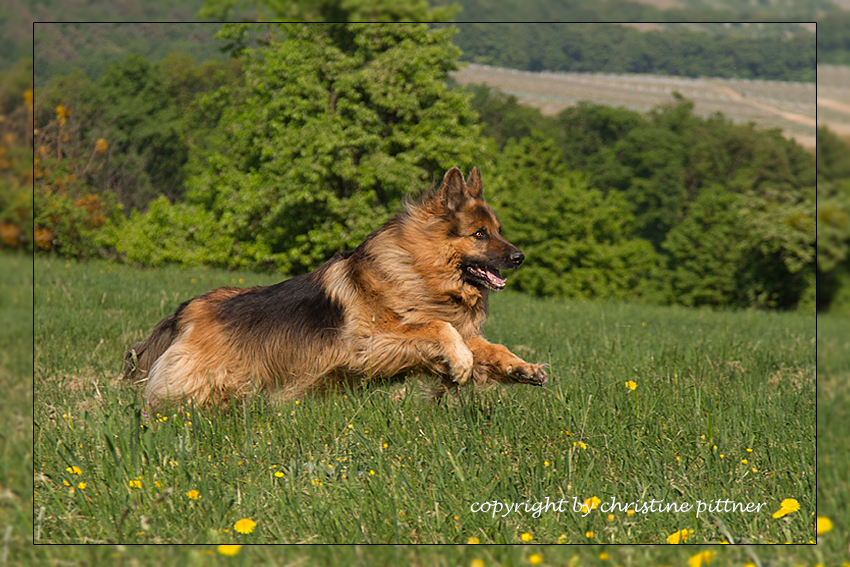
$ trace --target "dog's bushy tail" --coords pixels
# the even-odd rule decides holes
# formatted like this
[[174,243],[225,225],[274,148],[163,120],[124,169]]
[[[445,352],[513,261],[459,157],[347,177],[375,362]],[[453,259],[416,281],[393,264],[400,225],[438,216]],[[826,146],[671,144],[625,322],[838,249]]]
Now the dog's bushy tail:
[[149,371],[155,362],[171,345],[176,339],[179,333],[179,312],[163,319],[145,339],[132,345],[125,354],[124,359],[123,379],[131,380],[135,383],[145,382]]

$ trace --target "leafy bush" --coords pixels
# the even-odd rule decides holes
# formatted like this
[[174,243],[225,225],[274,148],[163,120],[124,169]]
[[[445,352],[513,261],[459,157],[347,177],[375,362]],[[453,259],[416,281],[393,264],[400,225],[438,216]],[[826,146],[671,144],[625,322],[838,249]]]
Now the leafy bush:
[[83,259],[105,255],[105,250],[111,246],[115,237],[115,231],[122,219],[121,208],[112,194],[106,193],[99,195],[87,192],[85,185],[76,181],[70,174],[51,185],[36,184],[34,194],[38,204],[35,217],[35,233],[34,238],[37,249],[56,252],[65,256]]
[[205,209],[197,206],[181,204],[171,204],[163,195],[149,204],[148,211],[143,214],[136,210],[132,211],[130,218],[123,226],[116,244],[117,250],[125,255],[127,260],[148,266],[154,266],[170,263],[177,263],[189,265],[228,265],[234,252],[234,240]]

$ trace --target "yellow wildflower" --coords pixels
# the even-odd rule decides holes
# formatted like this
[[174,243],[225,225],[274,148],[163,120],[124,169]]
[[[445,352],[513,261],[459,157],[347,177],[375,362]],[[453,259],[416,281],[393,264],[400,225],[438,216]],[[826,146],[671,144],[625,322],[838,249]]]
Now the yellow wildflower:
[[818,536],[828,532],[833,529],[833,523],[829,518],[825,517],[817,517],[816,522],[816,533]]
[[242,546],[243,545],[235,544],[233,545],[218,545],[217,548],[218,553],[227,556],[234,556],[238,554]]
[[244,534],[248,534],[252,533],[255,528],[257,524],[252,520],[247,518],[243,518],[234,523],[234,529],[238,532]]
[[672,544],[678,544],[681,542],[686,542],[688,538],[695,531],[692,529],[683,529],[669,535],[666,539],[667,543]]
[[788,514],[798,511],[801,508],[797,500],[792,498],[787,498],[782,501],[780,505],[780,509],[772,514],[772,518],[780,518]]
[[717,552],[712,550],[707,550],[699,553],[693,556],[689,560],[689,567],[700,567],[703,565],[709,565],[713,558]]
[[595,496],[593,496],[585,500],[581,508],[581,513],[585,514],[594,509],[598,507],[601,503],[601,499]]

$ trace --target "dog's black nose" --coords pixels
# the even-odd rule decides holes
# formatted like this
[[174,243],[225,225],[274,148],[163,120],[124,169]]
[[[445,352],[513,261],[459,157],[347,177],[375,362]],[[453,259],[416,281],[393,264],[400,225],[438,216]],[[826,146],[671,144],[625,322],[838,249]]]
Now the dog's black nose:
[[522,263],[524,259],[524,254],[518,250],[510,255],[510,259],[514,266],[519,267]]

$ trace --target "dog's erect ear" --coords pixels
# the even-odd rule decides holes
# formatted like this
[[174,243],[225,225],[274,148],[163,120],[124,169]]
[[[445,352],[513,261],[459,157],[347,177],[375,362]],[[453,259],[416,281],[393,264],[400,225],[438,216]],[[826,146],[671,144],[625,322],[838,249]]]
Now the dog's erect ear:
[[482,180],[480,171],[478,167],[474,167],[471,171],[466,185],[469,196],[476,198],[480,198],[482,195]]
[[467,188],[461,172],[457,167],[452,167],[445,175],[443,185],[441,189],[442,199],[446,209],[449,212],[455,212],[464,204],[467,198]]

